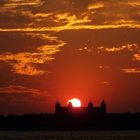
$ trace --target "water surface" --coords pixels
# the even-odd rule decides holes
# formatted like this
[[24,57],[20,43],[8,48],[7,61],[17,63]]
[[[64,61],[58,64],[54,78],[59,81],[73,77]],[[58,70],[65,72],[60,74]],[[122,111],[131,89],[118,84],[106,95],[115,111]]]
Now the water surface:
[[0,140],[140,140],[140,131],[1,131],[0,134]]

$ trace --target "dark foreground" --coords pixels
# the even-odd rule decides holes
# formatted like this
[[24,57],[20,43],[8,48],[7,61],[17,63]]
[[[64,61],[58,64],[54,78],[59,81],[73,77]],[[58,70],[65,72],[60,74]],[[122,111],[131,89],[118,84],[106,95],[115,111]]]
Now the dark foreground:
[[1,131],[0,134],[0,140],[140,140],[140,131]]
[[96,115],[91,116],[85,115],[71,116],[67,116],[51,114],[28,114],[19,116],[17,115],[8,115],[7,117],[1,116],[0,119],[0,130],[6,131],[10,130],[14,131],[18,130],[22,131],[27,130],[38,130],[42,131],[49,130],[57,131],[61,130],[70,130],[68,131],[75,130],[98,130],[102,131],[106,130],[110,131],[111,130],[136,130],[134,131],[140,130],[140,113],[135,113],[133,114],[127,113],[125,114],[108,114],[100,115],[94,116]]

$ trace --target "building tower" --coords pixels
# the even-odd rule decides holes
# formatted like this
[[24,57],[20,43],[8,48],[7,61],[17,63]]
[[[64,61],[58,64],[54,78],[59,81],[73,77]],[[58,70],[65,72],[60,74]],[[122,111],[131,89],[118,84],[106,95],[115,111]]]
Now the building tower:
[[59,114],[61,109],[61,106],[58,100],[55,105],[55,114]]
[[68,108],[71,109],[73,107],[71,102],[68,103]]
[[93,108],[93,103],[90,101],[88,104],[88,108]]
[[106,114],[106,104],[104,100],[101,102],[101,108],[104,114],[105,112]]

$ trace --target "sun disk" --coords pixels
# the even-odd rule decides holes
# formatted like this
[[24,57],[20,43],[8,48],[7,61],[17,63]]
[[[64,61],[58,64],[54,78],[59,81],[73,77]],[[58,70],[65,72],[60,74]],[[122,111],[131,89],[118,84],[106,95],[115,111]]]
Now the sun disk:
[[80,100],[76,98],[71,98],[73,99],[68,100],[67,104],[69,104],[71,102],[73,107],[81,107],[81,101]]

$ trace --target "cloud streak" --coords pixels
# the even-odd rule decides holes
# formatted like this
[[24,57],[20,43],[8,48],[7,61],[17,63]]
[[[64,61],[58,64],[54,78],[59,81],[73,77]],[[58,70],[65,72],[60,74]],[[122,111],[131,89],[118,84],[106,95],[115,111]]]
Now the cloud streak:
[[53,55],[60,51],[61,47],[63,47],[65,44],[66,43],[62,41],[57,39],[56,37],[51,37],[47,36],[45,37],[45,35],[40,35],[41,39],[43,37],[50,40],[51,41],[52,41],[56,44],[52,45],[48,44],[41,46],[37,47],[36,52],[25,52],[15,53],[7,52],[0,54],[0,61],[2,61],[12,66],[12,67],[11,71],[17,74],[28,75],[34,76],[37,75],[47,74],[48,72],[48,71],[40,69],[37,65],[41,64],[45,64],[54,59]]
[[[105,29],[128,28],[134,28],[139,29],[140,27],[140,17],[139,8],[138,9],[139,2],[137,0],[133,1],[129,0],[125,1],[117,1],[117,4],[113,4],[115,3],[111,1],[104,1],[96,2],[92,0],[89,0],[85,2],[79,1],[63,1],[61,2],[57,0],[48,1],[34,0],[30,1],[30,2],[25,0],[21,1],[21,0],[18,1],[14,0],[7,0],[4,5],[3,3],[2,9],[3,9],[0,15],[0,32],[9,31],[13,32],[18,31],[23,32],[36,31],[40,32],[45,31],[53,31],[55,32],[67,30],[82,30],[80,29],[87,30]],[[8,22],[5,21],[10,21],[10,26]],[[28,8],[31,6],[30,10]],[[60,7],[61,5],[61,8],[57,8]]]
[[140,74],[140,68],[127,68],[123,69],[120,69],[126,73],[131,74]]
[[138,44],[132,43],[134,44],[130,44],[124,45],[120,47],[114,47],[110,48],[104,47],[99,47],[97,48],[101,51],[110,52],[117,52],[125,50],[127,50],[131,52],[131,51],[138,50],[139,49]]
[[25,87],[20,85],[10,85],[7,87],[0,87],[0,95],[1,93],[6,94],[12,94],[16,93],[20,94],[25,93],[34,94],[35,96],[41,94],[41,91],[37,89]]
[[138,53],[134,54],[134,59],[132,60],[140,61],[140,50]]

